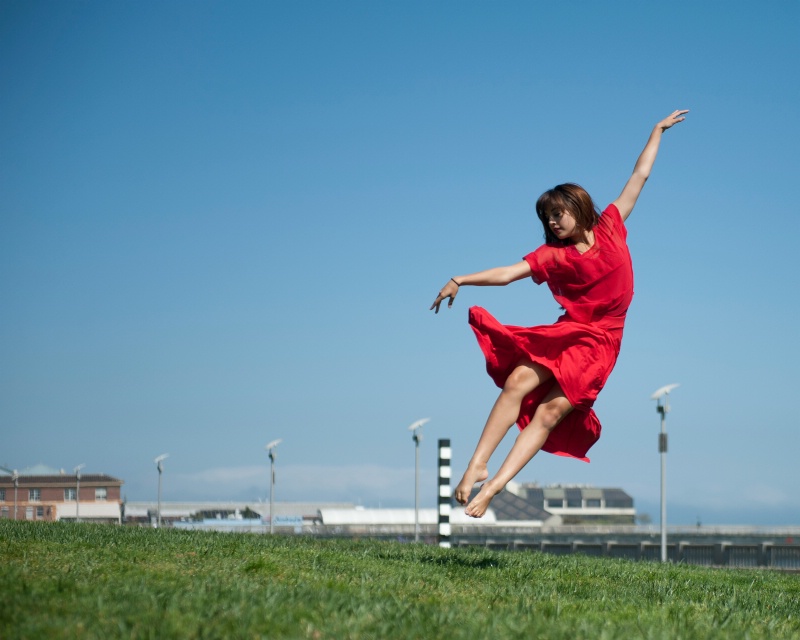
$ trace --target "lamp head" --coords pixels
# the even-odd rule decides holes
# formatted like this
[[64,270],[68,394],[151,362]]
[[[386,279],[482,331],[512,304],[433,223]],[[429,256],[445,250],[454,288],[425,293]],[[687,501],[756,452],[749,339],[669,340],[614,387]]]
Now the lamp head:
[[13,469],[13,470],[3,466],[0,466],[0,470],[4,471],[12,475],[11,476],[12,481],[17,481],[19,474],[17,469]]
[[678,383],[673,383],[662,387],[655,391],[651,396],[651,400],[659,400],[662,396],[667,395],[674,389],[681,385]]
[[422,427],[422,426],[430,421],[430,418],[425,418],[416,421],[407,428],[411,431],[414,431]]

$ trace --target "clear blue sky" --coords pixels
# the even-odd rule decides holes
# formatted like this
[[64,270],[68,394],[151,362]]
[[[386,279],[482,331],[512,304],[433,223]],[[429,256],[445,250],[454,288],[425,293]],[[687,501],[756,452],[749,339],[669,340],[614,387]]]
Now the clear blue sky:
[[413,445],[407,425],[428,416],[422,447],[423,505],[435,505],[436,438],[451,437],[457,474],[466,462],[496,394],[467,321],[468,306],[482,305],[508,325],[554,322],[559,312],[548,291],[525,280],[506,288],[464,288],[454,307],[435,316],[427,308],[450,275],[515,262],[542,242],[533,204],[542,191],[564,181],[580,182],[603,207],[618,195],[653,124],[676,108],[692,109],[686,121],[666,134],[653,174],[628,224],[637,284],[619,362],[595,407],[605,429],[587,464],[541,453],[517,479],[623,487],[657,521],[659,496],[658,417],[650,394],[665,383],[682,383],[672,396],[668,477],[671,522],[800,524],[797,325],[800,258],[793,239],[798,229],[800,2],[703,2],[686,5],[570,2],[47,2],[2,0],[0,21],[0,464],[21,468],[38,464],[118,475],[130,500],[155,499],[157,476],[153,458],[165,451],[164,499],[264,499],[268,492],[266,443],[279,437],[277,500],[348,500],[370,506],[413,506]]

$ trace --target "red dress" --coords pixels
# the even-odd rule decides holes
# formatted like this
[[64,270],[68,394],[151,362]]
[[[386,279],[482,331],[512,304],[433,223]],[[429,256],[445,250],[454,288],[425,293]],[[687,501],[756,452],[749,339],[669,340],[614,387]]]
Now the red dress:
[[547,283],[555,299],[566,311],[555,324],[531,327],[505,326],[482,307],[471,307],[469,320],[486,359],[488,373],[499,387],[503,387],[507,378],[521,359],[527,358],[551,370],[554,377],[524,398],[517,424],[523,430],[530,422],[539,404],[557,381],[574,409],[552,431],[542,449],[553,454],[573,457],[588,462],[587,452],[600,436],[601,426],[592,406],[615,364],[620,348],[625,318],[633,293],[633,269],[626,241],[627,232],[617,207],[612,204],[607,207],[594,229],[595,243],[582,255],[574,245],[560,246],[546,244],[524,258],[530,266],[534,283]]

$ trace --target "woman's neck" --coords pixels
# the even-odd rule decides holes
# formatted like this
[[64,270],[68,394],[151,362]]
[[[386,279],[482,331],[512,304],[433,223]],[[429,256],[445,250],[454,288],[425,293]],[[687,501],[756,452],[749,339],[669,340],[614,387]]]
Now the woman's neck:
[[584,253],[590,249],[595,244],[595,235],[593,230],[582,230],[571,238],[572,241],[579,253]]

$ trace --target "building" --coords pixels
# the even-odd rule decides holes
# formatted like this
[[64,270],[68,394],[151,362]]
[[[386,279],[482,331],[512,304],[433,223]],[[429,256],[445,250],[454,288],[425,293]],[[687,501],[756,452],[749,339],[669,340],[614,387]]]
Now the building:
[[[74,475],[40,465],[18,472],[5,469],[0,474],[0,518],[54,521],[73,520],[153,525],[157,519],[158,505],[153,502],[135,502],[124,504],[121,500],[122,480],[103,474]],[[510,482],[492,501],[489,514],[483,521],[506,527],[548,527],[564,525],[633,525],[636,517],[632,497],[620,488],[601,488],[582,485],[553,485],[541,487],[537,484]],[[405,534],[413,511],[371,510],[356,509],[353,504],[307,503],[280,503],[275,505],[275,517],[296,529],[299,523],[315,530],[358,531],[388,531],[393,528]],[[218,502],[193,502],[189,503],[162,503],[161,508],[162,523],[213,521],[214,526],[240,526],[242,520],[261,520],[262,524],[269,523],[269,505],[260,503]],[[470,520],[453,526],[471,527]],[[426,526],[427,511],[419,523]]]
[[[635,524],[636,513],[632,497],[620,488],[600,488],[582,485],[551,485],[543,488],[534,483],[519,483],[511,481],[507,484],[506,488],[493,498],[490,509],[494,511],[497,521],[513,523],[532,522],[544,522],[547,526],[584,524]],[[473,491],[471,497],[477,494],[478,486]]]
[[528,505],[536,513],[540,510],[555,516],[559,516],[563,525],[584,524],[634,524],[636,517],[633,498],[620,488],[602,488],[583,485],[553,485],[542,487],[534,483],[518,483],[512,482],[492,501],[492,507],[498,514],[498,519],[519,519],[502,517],[505,502],[512,502],[511,496],[522,500],[512,500],[518,505]]
[[41,465],[19,471],[0,471],[0,518],[17,520],[68,521],[80,520],[86,522],[121,523],[121,487],[124,481],[104,474],[70,474]]
[[[253,526],[253,521],[269,526],[270,504],[262,502],[242,502],[197,501],[193,502],[161,502],[161,526],[171,526],[179,524],[185,528],[190,524],[195,528],[229,528],[234,527],[240,530],[244,526]],[[349,503],[293,502],[279,502],[274,504],[276,522],[286,523],[291,522],[293,531],[295,521],[311,523],[318,518],[319,510],[323,508],[354,509],[354,505]],[[130,525],[155,526],[157,521],[158,503],[154,501],[126,501],[123,505],[123,523]]]
[[[494,532],[505,532],[520,535],[551,528],[577,524],[634,525],[636,514],[631,496],[619,488],[600,488],[578,485],[555,485],[541,488],[538,484],[509,482],[505,489],[494,497],[485,515],[478,520],[465,515],[464,508],[453,501],[450,516],[454,537],[486,536]],[[307,527],[308,533],[325,534],[383,536],[401,535],[406,536],[415,534],[415,509],[365,509],[358,507],[320,509],[319,516],[313,527]],[[436,537],[438,514],[436,509],[419,509],[419,527],[424,538],[431,539]],[[476,485],[471,497],[480,489]]]

